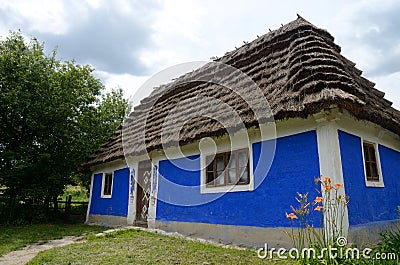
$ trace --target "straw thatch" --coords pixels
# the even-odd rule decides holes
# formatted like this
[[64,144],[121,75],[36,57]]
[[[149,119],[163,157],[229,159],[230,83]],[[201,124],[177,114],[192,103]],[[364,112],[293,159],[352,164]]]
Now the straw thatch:
[[[400,112],[391,107],[392,103],[384,98],[384,93],[374,88],[375,84],[364,78],[354,64],[340,54],[340,47],[334,43],[334,38],[326,31],[318,28],[299,16],[297,19],[248,43],[237,49],[227,53],[216,61],[239,69],[254,81],[267,99],[274,119],[279,120],[295,117],[306,117],[334,105],[347,110],[357,118],[373,122],[395,133],[400,135]],[[186,144],[207,136],[223,135],[228,130],[238,130],[241,121],[248,128],[258,124],[254,111],[254,105],[250,106],[240,95],[251,95],[254,88],[249,81],[229,72],[226,67],[209,63],[197,70],[180,77],[173,82],[157,88],[134,109],[125,125],[120,127],[109,140],[82,165],[81,170],[88,169],[92,166],[122,158],[126,155],[138,155],[173,144]],[[239,89],[236,94],[228,88],[203,80],[217,80],[220,85],[222,80],[214,78],[221,77],[224,84],[233,85]],[[230,106],[238,115],[242,121],[234,120],[225,107]],[[255,106],[261,107],[262,99],[254,98]],[[225,104],[216,104],[205,97],[216,99]],[[179,139],[173,136],[174,131],[179,131]],[[161,141],[161,130],[165,133]],[[264,117],[266,122],[269,117]]]

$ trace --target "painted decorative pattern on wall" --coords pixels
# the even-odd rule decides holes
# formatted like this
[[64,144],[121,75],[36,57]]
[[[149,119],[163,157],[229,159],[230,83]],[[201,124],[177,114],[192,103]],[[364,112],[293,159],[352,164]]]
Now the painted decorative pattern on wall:
[[132,168],[130,171],[130,193],[129,191],[130,197],[130,203],[134,203],[135,193],[135,187],[136,183],[135,176],[135,169]]
[[156,165],[154,165],[153,168],[152,182],[151,189],[151,194],[153,197],[157,189],[158,173],[159,175],[158,166]]

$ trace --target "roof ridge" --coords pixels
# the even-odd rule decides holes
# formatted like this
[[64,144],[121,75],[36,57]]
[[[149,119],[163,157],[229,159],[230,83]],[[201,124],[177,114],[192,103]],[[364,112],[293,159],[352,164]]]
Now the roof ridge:
[[[185,73],[171,81],[154,88],[148,97],[141,100],[139,105],[134,108],[138,107],[143,104],[147,104],[151,103],[153,98],[157,96],[162,90],[164,90],[163,94],[165,95],[171,93],[176,87],[174,86],[181,83],[192,74],[202,70],[210,63],[215,62],[225,63],[229,64],[229,61],[233,60],[240,55],[240,52],[244,51],[252,45],[257,46],[272,41],[273,38],[276,38],[290,31],[293,31],[303,26],[307,26],[311,27],[317,31],[322,32],[333,41],[334,39],[330,33],[323,29],[319,28],[299,15],[297,13],[297,18],[285,24],[282,24],[279,28],[266,33],[249,42],[246,43],[239,47],[234,50],[227,52],[221,57],[217,58],[206,64],[200,67],[189,72]],[[339,49],[341,47],[337,46]]]
[[269,38],[277,37],[278,35],[283,34],[288,31],[293,30],[301,26],[305,26],[306,25],[311,27],[317,30],[324,31],[324,32],[329,34],[332,39],[333,41],[333,36],[331,35],[326,30],[319,28],[307,20],[302,17],[298,14],[297,13],[297,18],[285,24],[280,24],[282,25],[278,28],[274,30],[269,29],[269,32],[263,34],[239,47],[227,52],[222,56],[215,59],[212,61],[219,61],[229,56],[229,55],[233,55],[240,50],[245,48],[245,47],[255,43],[261,40],[265,41],[269,41]]

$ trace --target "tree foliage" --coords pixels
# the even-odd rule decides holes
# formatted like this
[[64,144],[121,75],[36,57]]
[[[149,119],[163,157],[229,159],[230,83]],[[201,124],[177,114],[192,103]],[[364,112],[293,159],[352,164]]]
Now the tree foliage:
[[87,65],[80,65],[71,60],[63,62],[57,59],[55,49],[51,55],[44,54],[44,45],[34,38],[27,42],[20,32],[12,32],[8,37],[0,41],[0,192],[3,199],[3,218],[7,219],[14,218],[16,211],[20,205],[31,206],[37,208],[46,207],[50,201],[62,193],[65,186],[78,178],[87,185],[87,178],[76,172],[77,167],[88,155],[96,150],[110,135],[122,121],[128,107],[128,102],[123,97],[122,90],[115,90],[105,94],[105,86],[98,79],[93,76],[93,69]]

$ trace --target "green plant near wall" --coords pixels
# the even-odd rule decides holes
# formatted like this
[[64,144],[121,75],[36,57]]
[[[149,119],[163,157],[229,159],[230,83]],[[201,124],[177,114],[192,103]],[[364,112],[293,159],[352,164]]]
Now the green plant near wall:
[[[291,231],[286,234],[291,238],[295,248],[302,254],[299,256],[301,264],[343,264],[347,261],[338,255],[331,255],[328,250],[333,249],[339,253],[345,251],[346,247],[345,240],[343,236],[343,227],[346,208],[349,202],[349,196],[343,193],[344,186],[340,183],[333,183],[331,178],[327,177],[321,177],[315,179],[318,194],[314,200],[309,199],[308,193],[302,194],[297,192],[296,200],[298,203],[297,207],[290,206],[292,210],[291,214],[286,213],[286,217],[291,221]],[[321,221],[324,225],[322,229],[316,229],[310,220],[310,214],[314,211],[320,212]],[[303,255],[304,250],[311,248],[315,249],[315,255]]]
[[[374,252],[385,253],[392,253],[396,254],[397,259],[396,262],[398,262],[400,258],[400,221],[397,225],[397,227],[392,229],[388,231],[385,231],[380,234],[381,238],[380,241],[374,250],[376,251]],[[399,218],[400,220],[400,206],[398,206]],[[395,261],[391,261],[394,263],[395,265]]]

